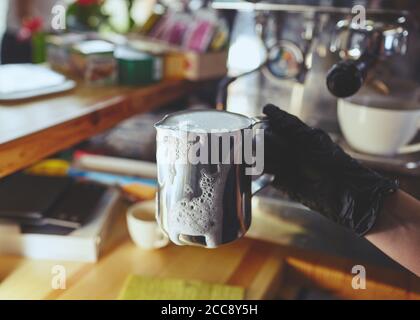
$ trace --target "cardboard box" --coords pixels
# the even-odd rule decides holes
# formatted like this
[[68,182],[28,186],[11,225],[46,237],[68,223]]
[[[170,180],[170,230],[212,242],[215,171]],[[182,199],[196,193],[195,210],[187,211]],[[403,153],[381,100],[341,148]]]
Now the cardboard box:
[[228,54],[227,50],[219,52],[212,52],[201,54],[191,53],[193,52],[186,53],[185,57],[187,66],[185,72],[187,79],[194,80],[198,80],[216,78],[225,76],[227,73],[227,62]]
[[203,53],[185,50],[179,47],[169,45],[164,42],[135,35],[129,36],[129,45],[138,50],[147,52],[151,54],[162,56],[164,63],[164,79],[185,79],[193,81],[205,80],[215,78],[222,77],[227,74],[227,62],[228,54],[227,50],[216,52],[207,52]]

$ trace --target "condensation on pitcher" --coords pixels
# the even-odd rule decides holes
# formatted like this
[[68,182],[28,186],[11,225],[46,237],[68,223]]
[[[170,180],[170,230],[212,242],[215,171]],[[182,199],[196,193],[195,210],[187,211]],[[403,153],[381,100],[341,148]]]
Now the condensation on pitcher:
[[214,174],[210,174],[202,170],[199,184],[201,191],[201,195],[190,200],[184,198],[178,202],[171,211],[169,225],[169,234],[172,241],[181,245],[178,235],[183,234],[193,236],[205,236],[207,246],[212,247],[220,245],[222,232],[221,227],[222,199],[224,191],[219,189],[224,187],[227,174],[223,169]]
[[188,151],[192,143],[188,141],[187,137],[185,135],[177,136],[181,133],[176,132],[172,133],[168,132],[163,134],[158,134],[157,139],[159,140],[157,153],[161,161],[170,162],[174,162],[182,160],[186,160],[188,156]]
[[169,132],[162,134],[163,133],[158,134],[157,138],[160,143],[158,143],[157,155],[158,163],[162,164],[161,168],[158,173],[158,182],[161,187],[165,185],[166,176],[169,178],[169,183],[173,184],[175,180],[177,174],[176,169],[176,164],[182,161],[186,161],[188,154],[188,150],[189,146],[187,142],[176,135],[176,133],[170,133]]

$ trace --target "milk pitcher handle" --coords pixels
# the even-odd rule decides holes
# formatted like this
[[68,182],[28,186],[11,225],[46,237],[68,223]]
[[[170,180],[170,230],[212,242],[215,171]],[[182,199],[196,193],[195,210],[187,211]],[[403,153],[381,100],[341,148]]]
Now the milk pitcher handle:
[[[269,174],[262,174],[261,176],[256,179],[252,181],[251,190],[251,195],[253,196],[260,191],[271,184],[274,180],[274,176]],[[253,129],[262,128],[260,129],[265,129],[268,125],[268,120],[264,117],[260,116],[258,117],[254,117],[253,120],[253,126],[252,124]]]
[[253,196],[260,191],[271,184],[274,180],[274,175],[264,174],[257,178],[256,180],[252,181],[251,190],[251,195]]

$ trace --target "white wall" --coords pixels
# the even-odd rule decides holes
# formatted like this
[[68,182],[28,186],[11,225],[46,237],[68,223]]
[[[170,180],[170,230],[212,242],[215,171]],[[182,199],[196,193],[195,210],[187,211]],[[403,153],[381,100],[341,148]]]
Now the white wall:
[[[0,47],[1,45],[1,40],[6,27],[6,19],[8,3],[10,1],[6,0],[0,0]],[[0,62],[1,64],[1,60]]]
[[6,23],[6,19],[8,2],[7,0],[0,0],[0,34],[3,34],[5,27]]

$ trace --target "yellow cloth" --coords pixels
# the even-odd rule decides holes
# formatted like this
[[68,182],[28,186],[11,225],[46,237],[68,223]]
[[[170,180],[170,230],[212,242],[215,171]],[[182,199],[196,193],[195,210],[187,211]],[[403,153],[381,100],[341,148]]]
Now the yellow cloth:
[[119,297],[120,300],[240,300],[244,299],[245,292],[244,288],[219,284],[214,284],[193,280],[174,279],[147,277],[135,275],[131,275],[127,279]]

